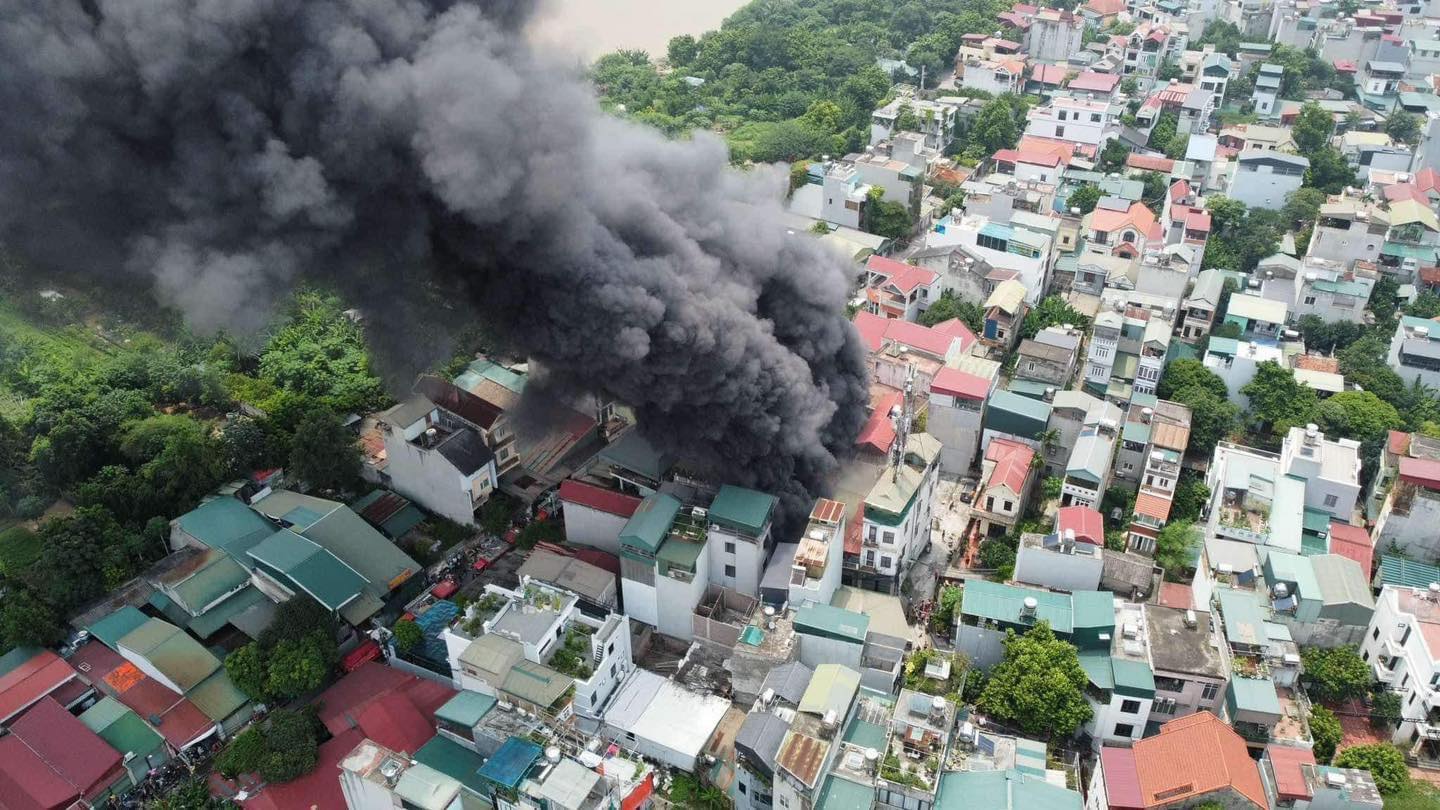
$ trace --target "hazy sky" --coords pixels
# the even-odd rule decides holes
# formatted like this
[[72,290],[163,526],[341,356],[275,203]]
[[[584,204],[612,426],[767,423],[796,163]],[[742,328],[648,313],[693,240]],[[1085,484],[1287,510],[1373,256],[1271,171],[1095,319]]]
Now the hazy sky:
[[648,51],[653,56],[663,55],[668,41],[673,36],[684,33],[698,34],[718,27],[725,17],[744,4],[745,0],[548,0],[549,8],[532,28],[532,34],[539,43],[568,48],[587,61],[616,48],[636,48]]

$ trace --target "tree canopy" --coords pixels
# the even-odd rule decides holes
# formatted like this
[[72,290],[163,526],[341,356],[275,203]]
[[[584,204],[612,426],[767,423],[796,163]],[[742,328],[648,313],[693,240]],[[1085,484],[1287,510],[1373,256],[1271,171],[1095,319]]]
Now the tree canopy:
[[1098,185],[1086,183],[1073,190],[1066,199],[1066,206],[1078,210],[1081,215],[1091,213],[1095,208],[1102,194]]
[[1033,338],[1042,330],[1050,326],[1069,324],[1082,331],[1088,330],[1090,319],[1069,305],[1062,296],[1052,295],[1041,300],[1030,312],[1026,314],[1021,327],[1021,337],[1026,338]]
[[946,289],[920,316],[918,322],[927,327],[949,320],[958,318],[970,328],[972,332],[979,334],[983,326],[983,308],[976,302],[962,300],[951,291]]
[[1335,129],[1332,115],[1315,102],[1311,101],[1304,104],[1291,127],[1291,135],[1298,149],[1301,154],[1310,154],[1326,147]]
[[1336,702],[1364,696],[1368,691],[1373,678],[1368,665],[1361,657],[1355,647],[1349,646],[1328,649],[1309,646],[1302,648],[1303,678],[1308,692],[1315,701]]
[[1297,381],[1292,371],[1273,361],[1264,361],[1257,366],[1254,378],[1240,390],[1249,400],[1249,412],[1274,435],[1283,436],[1291,427],[1305,425],[1313,419],[1319,404],[1315,390]]
[[1004,645],[1004,659],[993,668],[977,704],[980,711],[1019,728],[1027,734],[1066,737],[1078,730],[1093,714],[1084,694],[1088,678],[1079,663],[1077,649],[1067,641],[1057,638],[1047,622],[1042,621],[1022,636],[1008,630]]
[[1390,795],[1401,792],[1409,786],[1410,778],[1409,771],[1402,753],[1392,745],[1380,743],[1366,745],[1354,746],[1342,750],[1334,759],[1333,763],[1335,767],[1365,770],[1370,772],[1380,793]]

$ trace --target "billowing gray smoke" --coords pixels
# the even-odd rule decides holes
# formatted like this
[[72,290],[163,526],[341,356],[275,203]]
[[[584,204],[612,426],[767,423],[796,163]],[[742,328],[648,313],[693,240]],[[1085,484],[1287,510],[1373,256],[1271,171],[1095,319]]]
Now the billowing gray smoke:
[[778,223],[779,171],[730,171],[723,143],[709,136],[677,143],[601,113],[585,83],[532,54],[517,31],[530,12],[522,0],[481,4],[402,0],[7,0],[0,10],[0,239],[37,266],[153,276],[157,291],[202,327],[255,330],[269,318],[272,303],[300,278],[317,277],[341,286],[369,310],[372,332],[403,356],[439,285],[454,290],[514,351],[540,361],[549,393],[601,392],[634,407],[648,435],[700,473],[784,493],[793,508],[819,488],[859,429],[866,396],[859,340],[842,316],[847,269],[804,235],[787,234]]

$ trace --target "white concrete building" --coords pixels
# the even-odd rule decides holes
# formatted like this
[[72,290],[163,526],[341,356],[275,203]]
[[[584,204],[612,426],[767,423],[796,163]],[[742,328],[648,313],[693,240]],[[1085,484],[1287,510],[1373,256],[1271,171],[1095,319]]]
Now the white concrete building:
[[923,548],[929,545],[935,486],[939,479],[941,443],[928,433],[911,433],[900,458],[891,461],[865,498],[860,568],[890,585],[892,593]]
[[567,542],[598,548],[613,554],[619,554],[619,534],[640,504],[641,498],[573,479],[567,479],[560,484],[559,495],[564,521]]
[[897,122],[906,106],[913,113],[917,124],[915,131],[924,136],[926,148],[942,152],[954,138],[956,119],[956,107],[952,105],[923,99],[916,99],[912,95],[900,94],[888,104],[873,112],[870,130],[870,145],[877,145],[897,134]]
[[1025,60],[1011,58],[995,60],[977,60],[966,62],[962,65],[963,73],[957,77],[957,85],[970,90],[977,90],[997,95],[1018,93],[1023,86],[1025,69]]
[[605,715],[602,730],[605,736],[631,751],[686,772],[695,772],[707,744],[730,706],[729,701],[718,696],[698,694],[673,681],[643,669],[635,669],[626,680]]
[[1292,427],[1283,441],[1281,455],[1281,465],[1286,475],[1305,479],[1305,507],[1324,512],[1344,523],[1351,523],[1360,494],[1360,443],[1352,439],[1329,440],[1316,426],[1312,424],[1305,427]]
[[706,546],[711,557],[709,584],[718,585],[758,599],[760,579],[775,543],[771,535],[771,522],[777,501],[773,495],[725,484],[719,491],[708,509]]
[[997,382],[998,376],[983,377],[969,372],[947,367],[940,370],[931,381],[926,431],[941,443],[940,463],[942,471],[960,476],[969,472],[974,462],[983,429],[982,422],[984,405]]
[[829,604],[841,583],[843,563],[843,550],[847,519],[844,503],[820,497],[815,503],[804,533],[796,546],[791,568],[788,591],[788,604],[798,605],[808,601]]
[[1392,339],[1387,363],[1408,385],[1417,380],[1429,387],[1440,387],[1440,322],[1409,316],[1402,316]]
[[1107,101],[1061,96],[1052,98],[1048,105],[1032,110],[1027,121],[1026,134],[1041,137],[1097,147],[1101,147],[1110,140],[1119,136],[1121,127],[1119,119],[1123,109],[1118,105]]
[[855,229],[860,229],[863,207],[871,187],[864,182],[854,165],[840,162],[828,165],[822,182],[820,218],[837,226]]
[[463,525],[475,525],[475,511],[487,501],[499,482],[495,455],[477,431],[418,393],[381,414],[378,427],[382,430],[388,461],[386,472],[394,489],[429,510]]
[[1361,656],[1369,663],[1375,679],[1401,695],[1402,720],[1393,732],[1392,740],[1423,763],[1433,767],[1440,764],[1440,588],[1419,589],[1387,585],[1381,591],[1368,633],[1361,647]]
[[[1014,271],[1016,279],[1025,289],[1024,302],[1032,305],[1037,302],[1046,286],[1053,242],[1049,234],[1013,222],[998,222],[982,216],[961,215],[953,212],[937,223],[925,239],[928,249],[959,244],[967,256],[995,270]],[[948,274],[941,282],[949,289],[950,281]]]

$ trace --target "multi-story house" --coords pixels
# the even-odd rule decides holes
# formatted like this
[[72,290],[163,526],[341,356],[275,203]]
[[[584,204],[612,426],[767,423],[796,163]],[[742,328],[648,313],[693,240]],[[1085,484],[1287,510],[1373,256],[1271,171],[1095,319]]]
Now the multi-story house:
[[1226,312],[1225,323],[1232,324],[1240,329],[1242,338],[1254,340],[1273,340],[1281,337],[1289,315],[1288,306],[1283,302],[1268,299],[1247,292],[1232,294]]
[[1155,217],[1149,208],[1138,202],[1127,202],[1118,198],[1102,198],[1097,207],[1082,220],[1082,228],[1087,232],[1089,252],[1135,259],[1140,256],[1156,223]]
[[1369,59],[1362,64],[1356,79],[1356,94],[1363,104],[1373,110],[1384,113],[1392,111],[1397,103],[1401,85],[1407,71],[1406,65],[1399,61]]
[[1377,205],[1349,196],[1343,196],[1322,204],[1306,255],[1335,262],[1345,269],[1352,267],[1356,261],[1377,262],[1389,225],[1389,214]]
[[1275,151],[1294,153],[1297,149],[1290,128],[1255,124],[1237,124],[1221,129],[1219,135],[1219,145],[1238,151],[1248,150]]
[[706,545],[710,556],[710,584],[721,586],[748,596],[759,597],[760,580],[775,545],[771,532],[771,521],[777,502],[775,496],[750,489],[729,485],[723,485],[708,508]]
[[1227,54],[1216,52],[1213,45],[1206,45],[1199,51],[1186,50],[1182,53],[1179,60],[1182,81],[1196,85],[1212,94],[1214,107],[1218,109],[1226,91],[1229,81],[1235,74],[1236,65]]
[[1369,630],[1361,646],[1361,656],[1369,663],[1374,678],[1401,696],[1401,721],[1394,730],[1391,740],[1406,749],[1408,755],[1427,767],[1440,767],[1440,587],[1412,588],[1388,585],[1381,590]]
[[386,473],[393,488],[432,511],[458,523],[474,526],[476,511],[486,503],[498,484],[496,456],[475,428],[448,410],[443,410],[424,395],[416,394],[381,414],[378,423],[385,441],[387,460]]
[[1423,384],[1432,388],[1440,385],[1440,321],[1407,316],[1401,317],[1390,345],[1388,364],[1408,385],[1418,379]]
[[1225,382],[1229,400],[1241,408],[1248,408],[1248,398],[1240,391],[1255,377],[1258,366],[1267,362],[1283,364],[1285,355],[1280,345],[1273,340],[1255,340],[1247,341],[1211,336],[1201,363]]
[[1218,268],[1203,269],[1195,278],[1194,285],[1182,303],[1183,313],[1181,324],[1181,338],[1187,342],[1196,342],[1210,333],[1224,288],[1225,272]]
[[1152,404],[1137,397],[1131,404],[1122,432],[1116,467],[1118,477],[1139,484],[1134,518],[1129,528],[1129,541],[1131,549],[1145,553],[1153,553],[1155,540],[1167,521],[1177,485],[1182,461],[1189,440],[1191,412],[1184,404],[1155,399]]
[[1124,323],[1122,314],[1107,310],[1098,314],[1093,322],[1086,364],[1085,383],[1086,388],[1100,395],[1104,394],[1110,383],[1119,353],[1119,342]]
[[999,536],[1008,533],[1019,521],[1029,497],[1034,477],[1031,463],[1036,452],[1030,447],[1012,439],[996,438],[990,441],[985,449],[981,477],[974,498],[974,517],[983,536]]
[[1007,212],[1003,219],[953,212],[936,224],[926,238],[927,248],[935,249],[958,245],[961,252],[946,258],[946,272],[942,279],[942,286],[962,296],[980,297],[996,292],[1001,285],[1013,282],[1021,287],[1023,301],[1034,305],[1047,285],[1054,239],[1044,230],[1021,223],[1022,212]]
[[1245,150],[1235,158],[1228,182],[1226,196],[1245,203],[1248,207],[1278,210],[1283,207],[1288,196],[1300,188],[1310,161],[1305,157],[1264,150]]
[[1305,480],[1284,474],[1280,456],[1252,448],[1241,447],[1222,442],[1216,449],[1214,459],[1207,473],[1206,483],[1212,493],[1205,536],[1231,540],[1298,553],[1302,550],[1306,489]]
[[1416,283],[1419,267],[1433,266],[1440,254],[1440,223],[1433,208],[1414,199],[1390,202],[1387,210],[1389,227],[1382,245],[1378,262],[1380,269],[1402,283]]
[[947,367],[939,370],[930,383],[927,423],[927,431],[941,443],[940,460],[942,471],[958,475],[968,474],[977,453],[983,428],[982,419],[985,404],[995,387],[998,377],[993,367],[989,376]]
[[1098,508],[1102,498],[1110,483],[1118,426],[1104,419],[1084,425],[1072,449],[1062,482],[1061,506],[1079,506]]
[[1396,548],[1413,559],[1432,559],[1440,554],[1440,534],[1434,530],[1440,523],[1440,443],[1421,434],[1407,434],[1392,430],[1382,454],[1367,501],[1367,516],[1374,521],[1374,547],[1383,549]]
[[894,593],[910,566],[930,542],[931,517],[934,503],[934,492],[939,476],[941,443],[927,433],[910,433],[902,452],[898,451],[865,498],[861,535],[862,541],[860,570],[878,590]]
[[1122,70],[1123,74],[1153,79],[1161,65],[1176,58],[1185,48],[1187,37],[1182,33],[1172,30],[1168,25],[1152,23],[1142,23],[1129,34],[1124,44]]
[[976,90],[998,95],[1020,92],[1023,87],[1026,63],[1023,59],[1012,58],[1000,60],[976,60],[963,63],[963,72],[957,76],[957,85],[970,90]]
[[1278,118],[1280,110],[1279,96],[1283,80],[1284,67],[1269,63],[1262,63],[1255,79],[1251,99],[1255,114],[1263,120]]
[[870,145],[877,145],[897,134],[897,126],[903,112],[908,108],[916,123],[915,131],[924,136],[924,147],[942,153],[953,140],[956,126],[956,107],[952,105],[913,97],[902,93],[885,106],[873,112],[870,130]]
[[[855,166],[860,182],[874,188],[883,189],[885,200],[899,203],[917,219],[921,212],[921,202],[925,194],[923,182],[927,168],[922,160],[918,166],[885,152],[873,150],[865,153],[853,153],[845,156],[843,162]],[[918,136],[911,134],[901,134],[896,139],[918,140]]]
[[1114,102],[1123,78],[1118,75],[1087,70],[1080,73],[1067,85],[1067,89],[1074,95],[1078,95],[1101,101]]
[[1073,55],[1081,50],[1084,22],[1081,17],[1069,11],[1041,7],[1029,19],[1030,25],[1024,38],[1025,51],[1031,59],[1043,62],[1064,63]]
[[1162,112],[1172,112],[1176,117],[1178,133],[1192,135],[1204,133],[1209,129],[1212,116],[1217,106],[1217,99],[1213,92],[1196,84],[1181,83],[1176,79],[1167,85],[1158,85],[1136,114],[1137,126],[1147,132],[1153,128]]
[[1298,320],[1308,315],[1314,315],[1327,322],[1362,322],[1373,281],[1354,279],[1350,280],[1320,278],[1316,272],[1307,272],[1301,280],[1298,300],[1293,309],[1294,318]]
[[1145,609],[1150,658],[1155,680],[1155,699],[1151,714],[1152,723],[1203,711],[1218,713],[1230,672],[1228,652],[1220,635],[1218,618],[1208,610],[1148,604]]
[[1197,807],[1209,803],[1234,810],[1270,810],[1271,806],[1256,762],[1251,758],[1244,738],[1212,713],[1200,712],[1165,723],[1157,735],[1138,741],[1131,746],[1101,748],[1088,793],[1086,810],[1130,809],[1147,810],[1164,807]]
[[967,581],[960,607],[956,611],[956,650],[965,654],[975,667],[985,672],[1003,659],[1003,642],[1009,629],[1021,635],[1040,621],[1048,621],[1054,634],[1080,648],[1083,656],[1087,650],[1103,650],[1107,656],[1115,629],[1114,594],[1103,591],[1083,591],[1064,593],[981,580]]
[[866,300],[870,312],[884,317],[913,321],[939,297],[940,287],[940,277],[934,271],[873,254],[866,262]]
[[1098,149],[1102,147],[1110,140],[1119,136],[1121,126],[1118,120],[1124,109],[1110,101],[1078,97],[1056,95],[1047,106],[1032,110],[1027,120],[1026,135],[1068,142]]
[[1020,332],[1020,327],[1027,311],[1025,286],[1013,278],[999,283],[984,304],[985,310],[981,342],[1007,352],[1017,342]]
[[864,205],[871,187],[863,181],[855,165],[839,161],[828,163],[821,183],[822,193],[820,216],[824,221],[842,227],[859,230]]
[[1172,336],[1172,323],[1153,316],[1145,324],[1138,355],[1138,360],[1133,381],[1133,393],[1137,395],[1152,395],[1156,393],[1168,353],[1169,343]]
[[1025,339],[1020,342],[1016,355],[1015,377],[1061,388],[1066,387],[1074,371],[1076,346],[1064,346],[1033,339]]

